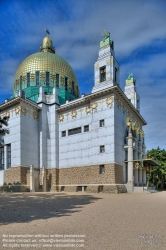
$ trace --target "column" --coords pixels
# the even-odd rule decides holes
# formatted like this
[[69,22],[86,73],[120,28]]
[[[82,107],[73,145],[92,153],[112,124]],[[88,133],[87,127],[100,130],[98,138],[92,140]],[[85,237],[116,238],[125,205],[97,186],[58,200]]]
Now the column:
[[[135,137],[134,141],[135,139],[135,147],[134,156],[134,160],[138,160],[138,141]],[[134,183],[137,187],[139,182],[138,179],[138,169],[134,169]]]
[[133,192],[133,139],[131,131],[131,129],[129,126],[128,142],[128,182],[126,186],[128,192]]
[[142,182],[143,184],[142,179],[142,168],[140,168],[139,171],[139,183],[142,187]]
[[30,192],[34,192],[35,191],[34,184],[34,169],[32,165],[30,167]]
[[43,182],[41,183],[43,183],[42,187],[42,191],[45,192],[46,192],[46,170],[44,166],[42,169],[42,176]]

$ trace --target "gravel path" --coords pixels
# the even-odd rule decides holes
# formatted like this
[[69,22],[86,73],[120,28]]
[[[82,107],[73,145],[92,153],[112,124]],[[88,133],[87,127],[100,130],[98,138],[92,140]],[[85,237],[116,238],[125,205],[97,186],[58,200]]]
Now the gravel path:
[[77,193],[0,193],[0,249],[6,250],[17,249],[57,249],[62,250],[66,249],[71,250],[76,249],[85,250],[131,250],[166,249],[166,192],[162,192],[150,194],[146,193],[128,194],[87,194],[79,192]]

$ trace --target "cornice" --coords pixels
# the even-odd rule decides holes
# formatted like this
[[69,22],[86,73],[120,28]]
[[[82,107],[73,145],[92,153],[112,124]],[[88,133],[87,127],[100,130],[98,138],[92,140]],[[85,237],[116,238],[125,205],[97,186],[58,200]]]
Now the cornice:
[[55,110],[59,112],[68,110],[75,107],[88,103],[94,99],[98,97],[101,97],[107,94],[109,94],[111,93],[116,95],[125,105],[135,116],[139,118],[142,124],[145,125],[147,124],[145,120],[144,119],[126,96],[122,90],[121,90],[119,86],[112,86],[114,87],[110,87],[84,96],[80,98],[69,102],[62,105],[58,108]]
[[39,110],[41,109],[38,105],[30,100],[19,97],[17,97],[15,98],[10,100],[0,105],[0,111],[2,111],[6,109],[22,102],[31,106],[34,108],[38,109]]

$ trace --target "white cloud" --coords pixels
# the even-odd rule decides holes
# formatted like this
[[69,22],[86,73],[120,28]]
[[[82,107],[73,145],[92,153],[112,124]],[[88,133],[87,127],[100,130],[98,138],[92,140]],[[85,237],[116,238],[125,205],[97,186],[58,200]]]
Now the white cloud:
[[[165,71],[166,59],[165,54],[155,54],[155,51],[146,58],[140,58],[136,53],[136,58],[132,58],[133,52],[141,48],[147,48],[158,40],[166,39],[166,30],[164,26],[166,19],[165,11],[166,7],[166,2],[159,0],[158,1],[148,0],[144,1],[124,0],[101,0],[66,1],[62,0],[60,1],[46,1],[45,6],[43,0],[38,8],[30,8],[26,1],[20,2],[15,1],[12,7],[1,13],[0,18],[0,51],[1,55],[0,62],[0,84],[1,94],[12,92],[15,73],[19,64],[30,54],[38,51],[45,33],[46,27],[50,30],[53,43],[56,48],[57,54],[67,60],[71,65],[80,75],[85,74],[83,85],[90,89],[93,83],[93,66],[98,57],[99,43],[101,39],[101,33],[105,29],[111,32],[111,38],[115,43],[115,52],[117,59],[126,59],[121,66],[121,86],[124,87],[124,83],[129,71],[134,73],[140,86],[138,89],[142,102],[142,107],[150,105],[155,105],[154,109],[146,109],[141,111],[149,123],[145,130],[149,149],[151,145],[159,144],[166,148],[165,142],[163,139],[163,133],[166,132],[164,124],[166,123],[165,106],[165,82],[164,78],[166,75]],[[129,64],[128,59],[132,59]]]

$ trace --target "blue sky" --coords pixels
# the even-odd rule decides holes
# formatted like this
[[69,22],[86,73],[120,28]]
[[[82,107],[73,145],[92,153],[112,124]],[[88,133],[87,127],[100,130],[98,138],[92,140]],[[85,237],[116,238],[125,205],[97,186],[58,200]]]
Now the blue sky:
[[[14,0],[0,0],[0,104],[12,94],[15,73],[20,63],[29,55],[38,52],[47,27],[50,31],[52,40],[56,49],[56,53],[67,61],[73,67],[78,79],[81,93],[90,93],[94,82],[94,64],[98,57],[99,43],[102,37],[102,30],[110,31],[112,39],[115,45],[115,56],[121,67],[120,69],[121,79],[120,85],[123,90],[129,72],[132,72],[137,81],[137,89],[141,99],[141,113],[149,125],[144,127],[147,149],[155,148],[159,146],[166,149],[166,27],[166,0],[71,0]],[[152,108],[144,108],[149,106],[155,106]]]

